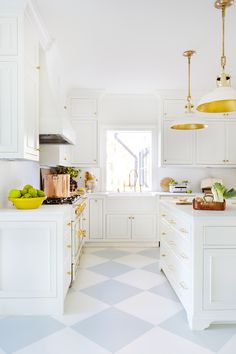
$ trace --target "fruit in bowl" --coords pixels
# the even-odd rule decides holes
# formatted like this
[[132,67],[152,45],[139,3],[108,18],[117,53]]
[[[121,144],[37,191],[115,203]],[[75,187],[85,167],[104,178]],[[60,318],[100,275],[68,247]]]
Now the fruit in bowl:
[[36,209],[40,207],[40,206],[46,198],[44,191],[40,190],[37,189],[30,185],[25,185],[22,190],[14,189],[10,190],[8,194],[8,200],[12,202],[17,209]]

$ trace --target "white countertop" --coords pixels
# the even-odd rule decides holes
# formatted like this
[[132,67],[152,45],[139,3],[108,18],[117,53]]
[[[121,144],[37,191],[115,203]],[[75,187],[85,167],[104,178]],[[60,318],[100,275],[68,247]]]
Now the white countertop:
[[102,192],[98,192],[88,193],[87,196],[90,197],[102,196],[115,197],[143,197],[162,196],[189,196],[189,197],[201,194],[201,192],[185,193],[175,193],[159,191],[135,192],[109,192],[103,191],[105,192],[100,191]]
[[72,205],[68,204],[63,204],[65,205],[41,205],[39,208],[35,209],[18,209],[13,206],[11,206],[8,208],[6,208],[0,209],[0,215],[3,214],[11,214],[15,213],[18,214],[25,215],[30,213],[33,217],[33,215],[45,214],[49,215],[50,214],[65,214],[69,213],[70,209]]
[[235,206],[231,205],[230,204],[226,205],[226,209],[223,211],[202,210],[194,210],[192,206],[193,205],[176,205],[176,201],[166,201],[162,200],[161,202],[163,206],[171,207],[174,211],[174,209],[187,215],[195,218],[206,217],[215,217],[219,218],[224,217],[236,217],[236,204]]

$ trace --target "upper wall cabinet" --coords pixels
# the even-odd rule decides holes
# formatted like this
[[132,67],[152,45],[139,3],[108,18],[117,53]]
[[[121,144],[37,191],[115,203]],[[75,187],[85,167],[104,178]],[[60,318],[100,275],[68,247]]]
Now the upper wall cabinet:
[[2,17],[4,16],[0,17],[0,56],[16,56],[18,53],[18,43],[17,39],[18,33],[18,19],[15,17]]
[[38,161],[39,157],[38,125],[39,121],[38,107],[39,85],[39,58],[38,54],[39,46],[38,40],[29,16],[26,12],[24,15],[19,16],[5,17],[1,14],[0,21],[0,119],[0,159],[26,159]]
[[80,98],[71,98],[71,117],[74,118],[79,118],[83,119],[90,118],[96,118],[98,113],[97,110],[97,100],[96,98],[82,97]]
[[178,98],[182,95],[172,92],[168,98],[168,94],[161,96],[160,103],[159,121],[160,135],[160,164],[164,166],[170,165],[187,166],[217,166],[221,167],[230,166],[236,166],[236,141],[235,137],[236,131],[236,112],[219,114],[205,114],[197,112],[192,116],[193,121],[206,123],[209,128],[195,131],[189,131],[173,130],[169,128],[177,121],[180,122],[181,118],[186,118],[185,109],[186,100]]

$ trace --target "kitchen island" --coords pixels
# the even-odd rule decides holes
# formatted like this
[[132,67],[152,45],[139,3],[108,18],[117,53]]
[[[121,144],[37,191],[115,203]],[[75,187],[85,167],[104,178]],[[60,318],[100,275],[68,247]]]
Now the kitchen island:
[[160,201],[160,223],[159,227],[161,248],[161,255],[160,266],[182,303],[187,313],[188,321],[192,330],[201,330],[206,328],[213,323],[236,323],[236,212],[236,208],[232,205],[227,205],[226,211],[197,211],[193,210],[191,205],[177,205],[172,201]]
[[68,205],[58,206],[43,206],[38,209],[30,210],[18,210],[14,208],[4,209],[0,209],[0,315],[39,315],[62,314],[64,310],[64,300],[68,290],[71,280],[71,235],[72,207]]

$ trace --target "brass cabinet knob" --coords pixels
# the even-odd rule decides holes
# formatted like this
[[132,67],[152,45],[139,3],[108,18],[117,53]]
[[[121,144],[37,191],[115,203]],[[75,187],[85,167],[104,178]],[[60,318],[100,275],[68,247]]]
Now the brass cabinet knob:
[[161,257],[166,257],[166,254],[161,254]]
[[40,70],[41,66],[40,68],[40,65],[37,65],[36,68],[38,70]]
[[67,157],[64,157],[64,160],[67,160]]
[[71,226],[73,224],[70,222],[66,224],[68,225],[66,226]]
[[69,244],[65,247],[69,248],[73,247]]
[[71,277],[72,273],[68,271],[67,274],[68,275],[70,275]]

